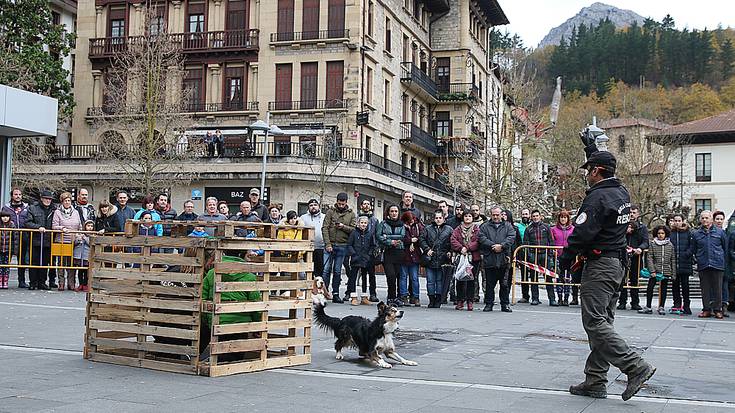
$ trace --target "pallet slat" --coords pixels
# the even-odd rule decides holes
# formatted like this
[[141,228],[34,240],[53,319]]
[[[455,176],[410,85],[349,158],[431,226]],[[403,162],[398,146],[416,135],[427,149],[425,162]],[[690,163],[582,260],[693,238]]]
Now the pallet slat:
[[93,245],[106,246],[118,246],[141,247],[147,246],[151,247],[172,248],[192,248],[205,247],[207,240],[202,238],[184,237],[180,238],[166,237],[143,236],[123,237],[99,236],[92,239]]
[[196,273],[167,272],[161,271],[144,271],[137,269],[107,268],[97,268],[92,270],[90,274],[94,278],[107,278],[125,280],[152,281],[159,281],[166,280],[176,282],[183,282],[193,284],[201,284],[201,275]]
[[201,263],[197,257],[188,257],[178,254],[169,254],[159,253],[146,256],[134,253],[123,253],[101,252],[95,257],[100,261],[118,264],[138,264],[161,265],[201,266]]
[[110,304],[122,305],[127,306],[176,310],[191,311],[198,311],[199,307],[197,301],[193,300],[188,301],[184,300],[158,299],[131,297],[113,296],[97,293],[93,293],[89,295],[88,301],[93,303]]
[[144,325],[98,320],[91,320],[88,328],[96,330],[109,330],[127,333],[133,333],[141,335],[149,335],[193,340],[197,338],[198,334],[195,330],[149,325]]
[[301,290],[309,288],[311,283],[308,281],[295,280],[293,281],[278,281],[256,282],[227,282],[217,283],[215,287],[215,292],[254,291],[288,290]]
[[149,342],[141,343],[130,341],[119,340],[99,338],[94,338],[89,340],[89,343],[95,345],[102,347],[116,348],[133,350],[177,354],[193,356],[198,356],[198,349],[192,346],[186,346]]
[[314,268],[313,262],[261,262],[249,262],[245,263],[229,262],[222,263],[215,263],[215,271],[222,274],[238,273],[243,272],[261,273],[268,272],[274,273],[281,272],[288,272],[292,273],[297,272],[313,272]]
[[264,311],[272,311],[296,309],[304,309],[312,306],[311,301],[301,300],[288,300],[286,301],[272,301],[250,302],[222,303],[215,306],[215,312],[218,314],[245,312]]

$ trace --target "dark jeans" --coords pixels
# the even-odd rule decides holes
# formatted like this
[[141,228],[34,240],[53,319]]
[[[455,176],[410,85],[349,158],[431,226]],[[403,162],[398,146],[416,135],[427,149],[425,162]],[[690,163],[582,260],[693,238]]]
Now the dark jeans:
[[387,300],[394,300],[397,296],[401,265],[403,258],[400,250],[398,254],[390,253],[387,250],[384,254],[385,258],[384,259],[383,265],[388,287],[388,291]]
[[[581,278],[582,272],[580,271],[576,271],[571,274],[571,280],[572,284],[577,284],[581,283]],[[572,296],[573,298],[577,298],[579,293],[579,287],[574,285],[571,288],[572,292]]]
[[629,376],[638,374],[646,368],[646,364],[640,356],[628,346],[626,342],[615,330],[613,325],[614,321],[616,303],[623,278],[623,264],[618,258],[602,257],[595,260],[588,260],[583,271],[580,294],[581,304],[582,322],[589,339],[590,353],[585,364],[586,383],[593,388],[607,385],[607,373],[611,364]]
[[[653,291],[657,282],[655,276],[651,276],[653,277],[649,278],[646,293],[647,307],[651,308],[652,303]],[[658,307],[664,307],[666,301],[667,295],[668,279],[663,279],[660,284],[659,301]]]
[[703,306],[703,311],[722,311],[722,283],[723,271],[711,269],[699,270],[699,274]]
[[443,301],[447,301],[447,296],[448,296],[454,280],[453,273],[454,269],[452,265],[443,265],[441,268],[442,278],[441,283],[437,282],[441,287],[441,292],[440,292]]
[[495,300],[495,286],[499,283],[500,285],[499,298],[501,305],[506,305],[510,304],[509,296],[510,292],[510,287],[509,272],[507,267],[497,268],[484,267],[484,272],[485,276],[484,299],[485,304],[494,304]]
[[322,275],[325,285],[328,286],[331,279],[332,290],[332,294],[339,294],[339,289],[341,282],[341,272],[345,257],[346,257],[347,247],[344,245],[334,245],[331,253],[326,251],[324,255],[324,270]]
[[672,283],[672,289],[674,305],[675,308],[681,308],[690,309],[690,295],[689,278],[692,273],[686,273],[678,272]]
[[367,276],[368,268],[364,267],[356,267],[352,266],[348,278],[347,289],[346,294],[350,294],[356,292],[356,282],[358,273],[362,273],[362,290],[364,294],[366,287],[365,279]]
[[376,289],[375,264],[369,264],[366,268],[366,273],[361,271],[361,284],[362,292],[366,293],[369,285],[369,293],[372,297],[377,295]]
[[627,303],[628,291],[630,291],[631,305],[635,306],[640,304],[638,285],[639,283],[640,266],[642,259],[642,255],[638,255],[632,254],[630,261],[630,268],[628,274],[628,282],[632,288],[629,289],[625,288],[625,283],[621,284],[621,290],[619,299],[619,303],[623,304]]
[[212,142],[207,144],[208,154],[209,157],[213,157],[215,152],[215,144]]
[[315,249],[313,253],[313,261],[314,269],[313,273],[314,277],[322,276],[324,267],[324,249]]
[[[56,269],[36,268],[30,268],[29,273],[30,285],[36,287],[46,283],[47,275],[49,284],[54,284],[56,280]],[[50,265],[51,259],[51,250],[50,245],[44,245],[42,249],[40,245],[32,245],[32,257],[31,265],[46,266]]]

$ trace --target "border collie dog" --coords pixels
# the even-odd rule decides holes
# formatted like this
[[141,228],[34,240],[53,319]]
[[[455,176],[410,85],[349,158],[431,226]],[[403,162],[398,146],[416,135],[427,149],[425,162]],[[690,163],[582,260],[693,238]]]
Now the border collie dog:
[[403,315],[403,311],[399,311],[396,307],[387,305],[381,301],[377,306],[378,316],[372,321],[364,317],[358,316],[348,316],[343,318],[331,317],[324,312],[324,303],[315,300],[314,304],[315,324],[327,331],[331,331],[336,337],[335,347],[337,360],[342,360],[344,357],[342,353],[343,348],[354,348],[358,350],[360,356],[383,368],[391,368],[392,364],[383,359],[382,355],[403,365],[416,366],[416,362],[405,359],[396,353],[393,338],[393,333],[398,327],[398,323]]

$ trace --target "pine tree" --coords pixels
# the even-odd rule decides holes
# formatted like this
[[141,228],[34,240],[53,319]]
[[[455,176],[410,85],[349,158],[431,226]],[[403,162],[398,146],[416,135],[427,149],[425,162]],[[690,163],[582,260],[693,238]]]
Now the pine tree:
[[721,45],[719,54],[718,58],[721,65],[721,69],[722,79],[725,80],[730,78],[735,70],[735,51],[733,47],[732,41],[730,39],[726,39]]

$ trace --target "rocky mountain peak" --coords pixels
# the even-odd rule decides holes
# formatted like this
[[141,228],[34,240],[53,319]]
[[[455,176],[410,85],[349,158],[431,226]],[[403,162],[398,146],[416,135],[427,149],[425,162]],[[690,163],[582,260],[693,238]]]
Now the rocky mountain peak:
[[600,20],[607,18],[618,28],[628,27],[634,22],[638,22],[639,26],[643,24],[645,18],[630,10],[621,9],[614,6],[595,1],[592,5],[583,8],[574,16],[567,20],[562,24],[552,29],[542,40],[538,46],[540,48],[549,45],[558,45],[563,37],[568,39],[571,35],[574,28],[584,24],[588,26],[598,24]]

